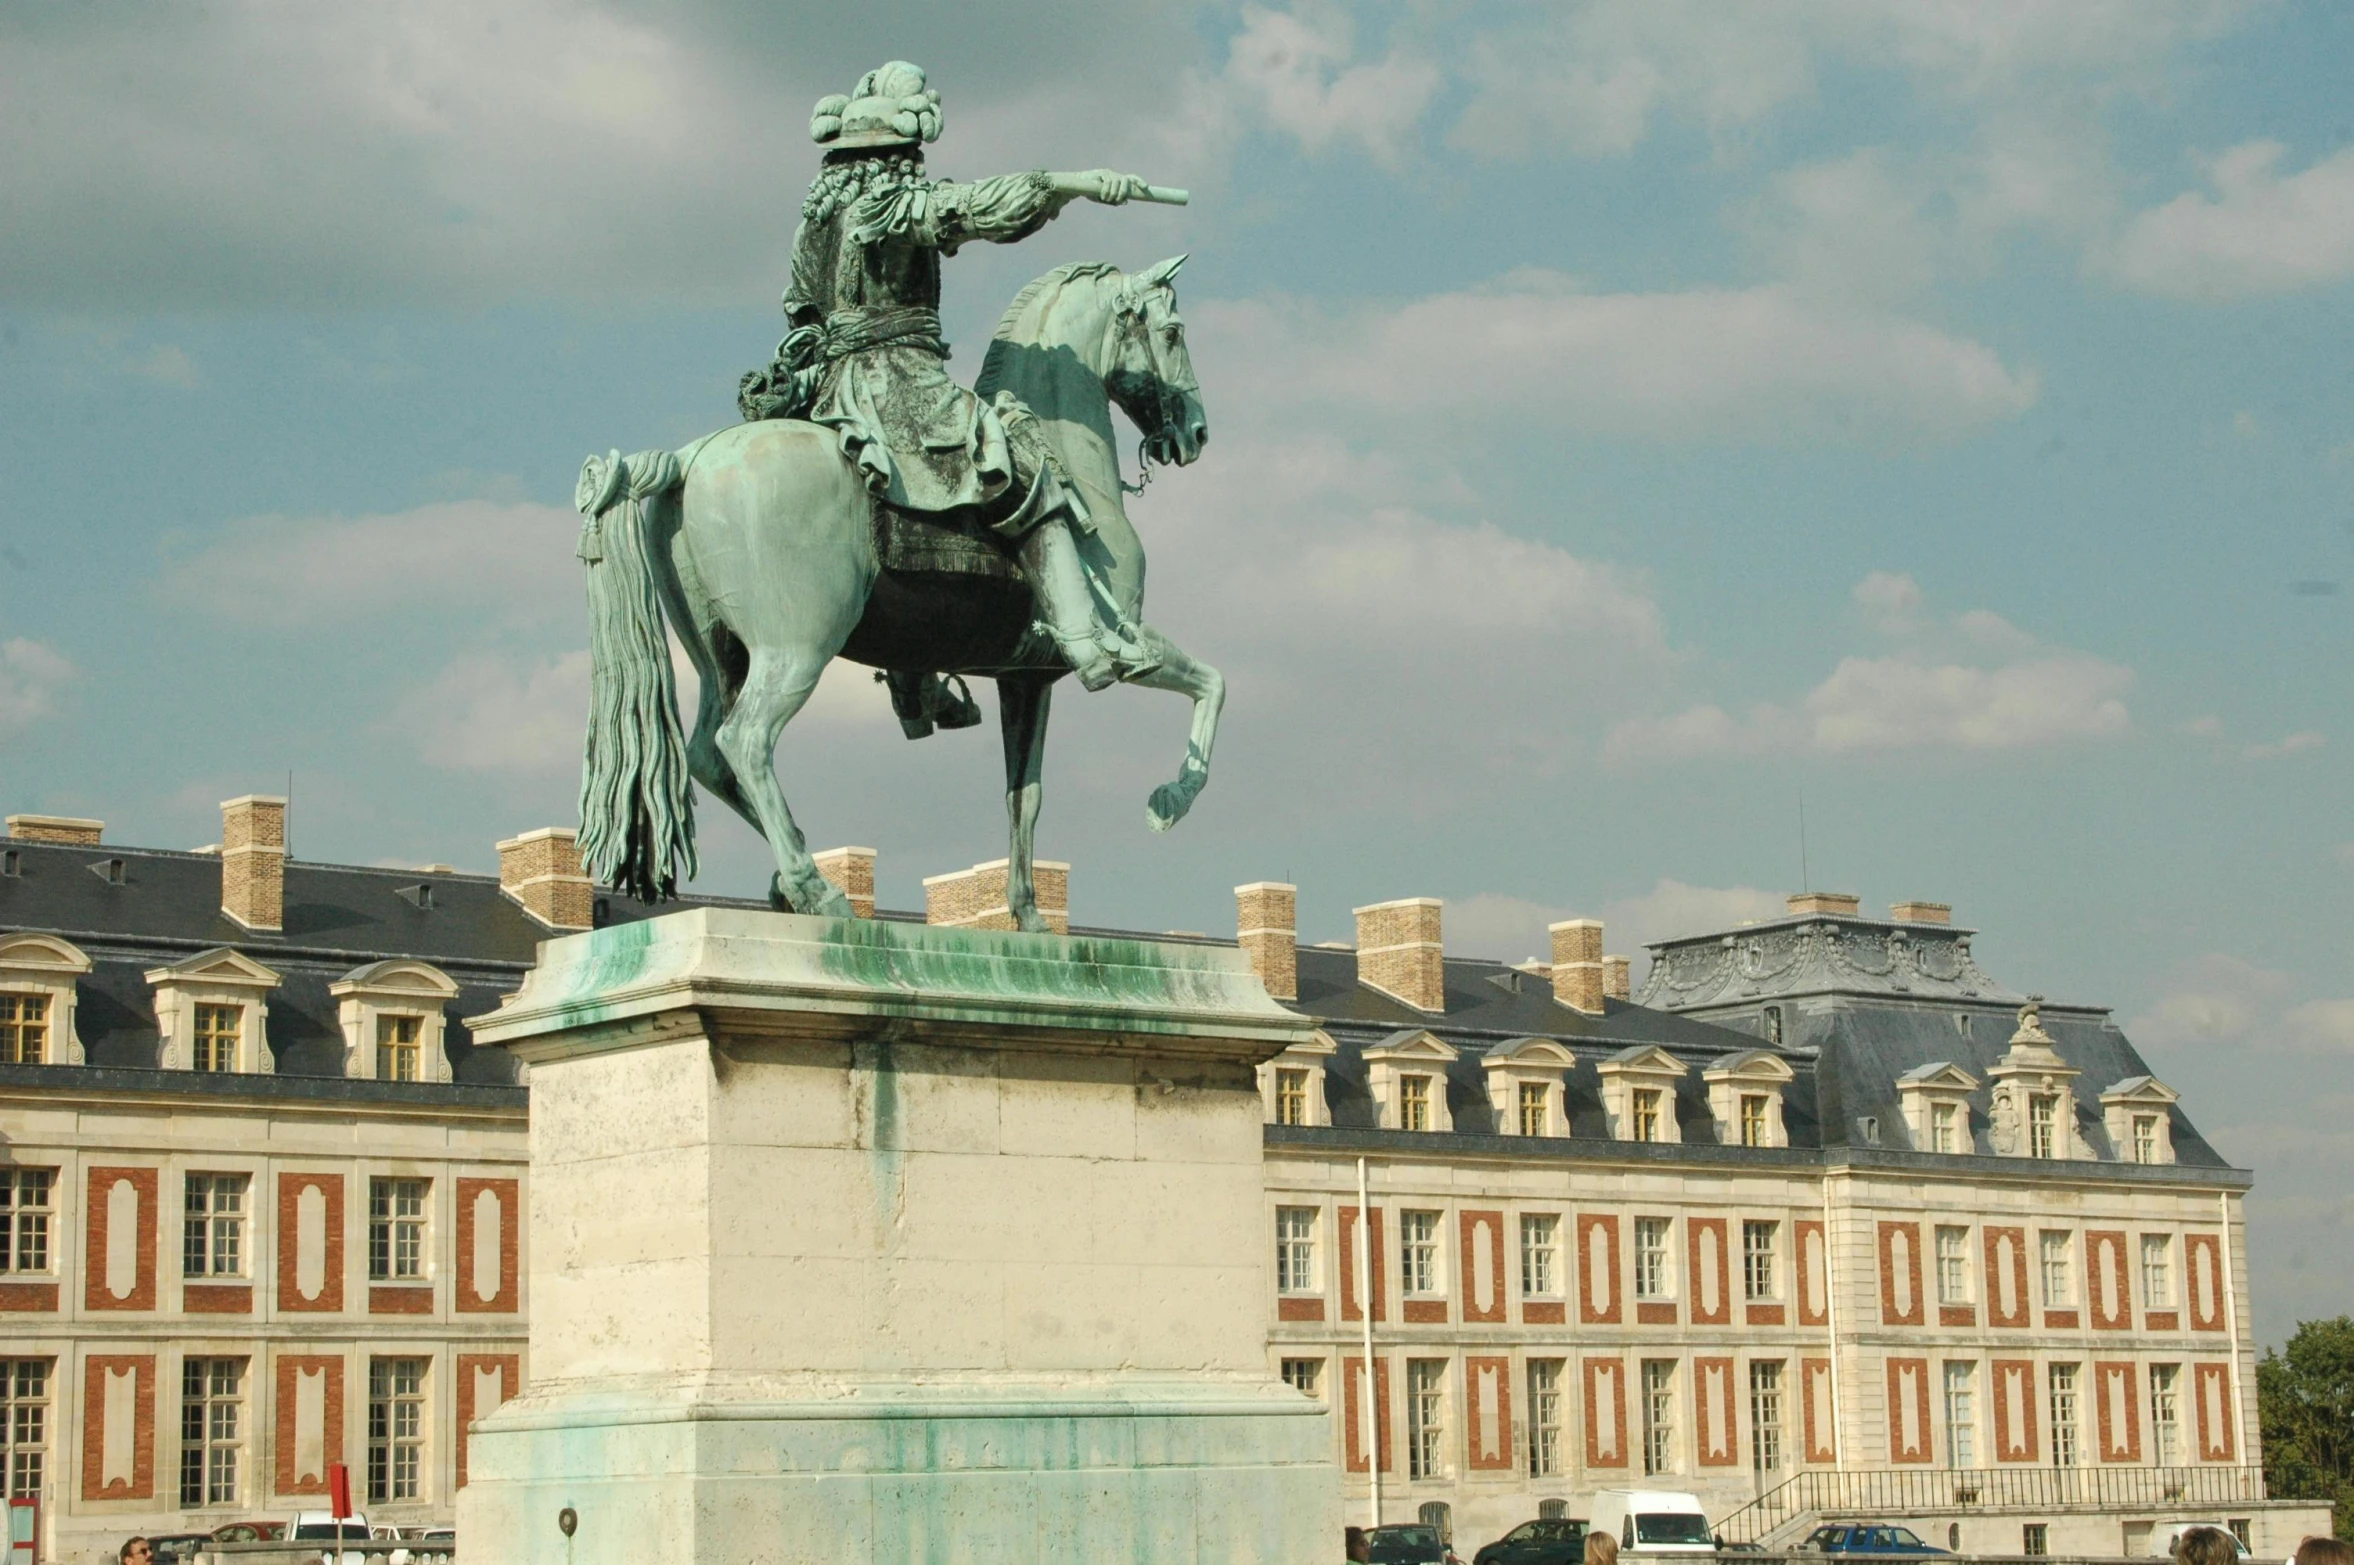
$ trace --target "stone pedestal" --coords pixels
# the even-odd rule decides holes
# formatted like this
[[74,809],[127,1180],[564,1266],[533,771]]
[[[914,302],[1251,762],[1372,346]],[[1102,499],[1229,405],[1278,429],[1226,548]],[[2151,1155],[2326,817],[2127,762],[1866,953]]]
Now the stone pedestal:
[[469,1556],[497,1562],[761,1562],[1314,1561],[1338,1556],[1342,1515],[1323,1409],[1270,1377],[1265,1330],[1270,1263],[1254,1065],[1313,1029],[1269,1000],[1236,950],[703,909],[550,942],[522,991],[474,1031],[531,1064],[531,1346],[527,1392],[475,1426],[458,1529]]

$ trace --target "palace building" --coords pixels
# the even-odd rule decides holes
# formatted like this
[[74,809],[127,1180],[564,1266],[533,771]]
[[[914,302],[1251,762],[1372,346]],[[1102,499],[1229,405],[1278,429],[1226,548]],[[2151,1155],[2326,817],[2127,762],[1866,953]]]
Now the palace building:
[[[1945,907],[1908,902],[1882,920],[1826,893],[1792,898],[1788,918],[1659,945],[1640,1000],[1590,920],[1554,926],[1550,964],[1448,958],[1436,900],[1360,908],[1353,949],[1298,945],[1291,886],[1240,887],[1237,941],[1272,994],[1320,1023],[1316,1038],[1264,1066],[1269,1367],[1328,1405],[1353,1519],[1443,1520],[1462,1552],[1538,1513],[1577,1515],[1600,1487],[1691,1489],[1726,1538],[1780,1542],[1824,1516],[1901,1517],[1979,1553],[2133,1553],[2167,1519],[2228,1519],[2263,1554],[2327,1526],[2326,1508],[2267,1499],[2260,1473],[2241,1203],[2251,1180],[2212,1150],[2103,1010],[2029,1001],[1980,972]],[[466,1428],[530,1376],[524,1221],[529,1093],[512,1058],[474,1045],[467,1025],[519,985],[543,939],[656,911],[591,886],[564,829],[502,841],[499,876],[289,862],[281,799],[228,802],[221,846],[190,853],[109,846],[98,822],[14,815],[0,853],[0,1423],[10,1495],[39,1502],[45,1559],[110,1559],[119,1540],[319,1507],[337,1461],[374,1522],[447,1523],[466,1475]],[[1002,863],[926,880],[930,922],[1005,928]],[[874,913],[874,853],[844,848],[821,859],[864,916]],[[1041,908],[1066,927],[1069,866],[1040,865]]]

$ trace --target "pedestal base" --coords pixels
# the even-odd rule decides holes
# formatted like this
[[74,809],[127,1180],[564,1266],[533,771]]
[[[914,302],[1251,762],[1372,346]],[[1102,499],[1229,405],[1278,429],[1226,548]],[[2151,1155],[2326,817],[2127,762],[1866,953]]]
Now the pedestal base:
[[[1119,1561],[1151,1565],[1284,1565],[1336,1557],[1342,1522],[1322,1409],[1279,1385],[859,1386],[828,1397],[782,1399],[682,1387],[559,1391],[514,1401],[475,1429],[463,1535],[525,1541],[529,1559],[586,1565],[636,1565],[649,1559],[715,1565],[842,1565],[915,1561],[986,1565]],[[565,1508],[576,1516],[569,1545],[558,1524]]]

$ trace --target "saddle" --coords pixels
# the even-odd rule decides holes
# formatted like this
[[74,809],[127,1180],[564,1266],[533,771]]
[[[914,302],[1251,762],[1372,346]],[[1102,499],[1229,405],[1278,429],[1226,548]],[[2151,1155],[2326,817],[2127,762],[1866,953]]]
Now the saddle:
[[878,499],[870,501],[877,559],[886,570],[966,575],[1026,584],[1027,578],[1010,549],[979,517],[968,512],[918,513],[902,511]]

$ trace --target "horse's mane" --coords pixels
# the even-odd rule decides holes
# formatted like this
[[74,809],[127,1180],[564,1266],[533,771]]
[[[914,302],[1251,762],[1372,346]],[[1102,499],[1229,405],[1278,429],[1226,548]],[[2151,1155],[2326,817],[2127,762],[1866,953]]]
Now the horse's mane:
[[1001,318],[992,340],[1011,341],[1023,317],[1047,295],[1076,280],[1114,278],[1122,275],[1118,268],[1107,262],[1092,261],[1073,263],[1057,267],[1026,285],[1016,294]]

